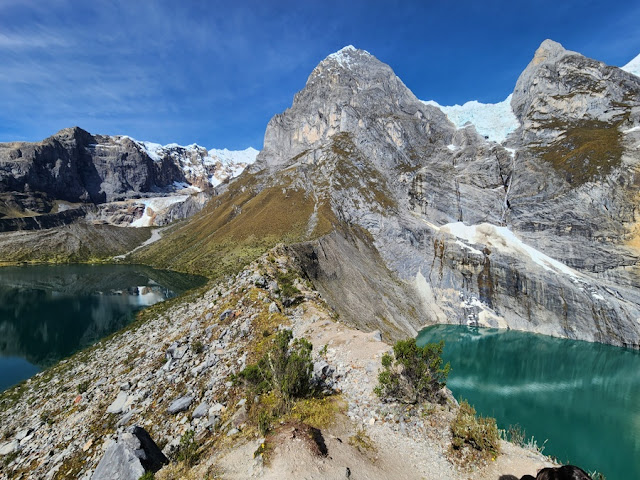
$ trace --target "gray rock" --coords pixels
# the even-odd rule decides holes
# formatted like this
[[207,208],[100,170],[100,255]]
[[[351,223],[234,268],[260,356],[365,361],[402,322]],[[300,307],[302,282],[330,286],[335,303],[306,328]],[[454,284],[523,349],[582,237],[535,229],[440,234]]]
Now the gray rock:
[[17,440],[13,440],[13,441],[6,442],[2,444],[0,444],[0,455],[8,455],[17,451],[18,451],[19,447],[20,446],[18,441]]
[[320,382],[332,376],[335,370],[326,361],[321,359],[321,360],[314,362],[313,369],[313,376],[314,380]]
[[168,460],[148,434],[142,427],[134,426],[120,435],[117,442],[113,442],[109,445],[92,476],[92,480],[138,480],[146,471],[157,472],[163,465],[167,464]]
[[267,280],[264,276],[258,275],[256,275],[251,277],[250,281],[256,286],[260,288],[266,288],[268,284]]
[[382,341],[382,336],[380,331],[378,330],[374,330],[372,333],[372,338],[377,341]]
[[223,321],[233,316],[234,313],[233,310],[229,309],[227,310],[226,310],[219,316],[220,321]]
[[206,402],[202,402],[202,403],[198,405],[194,411],[193,410],[192,418],[197,419],[205,416],[208,415],[209,410],[209,406]]
[[138,480],[145,472],[140,460],[129,447],[121,443],[113,442],[107,449],[104,455],[100,461],[92,477],[92,480]]
[[169,414],[175,414],[187,410],[193,402],[194,398],[192,395],[188,395],[177,398],[173,401],[170,405],[167,410]]
[[206,425],[205,423],[205,428],[209,430],[214,430],[220,422],[220,418],[217,416],[210,416],[208,419]]
[[234,414],[231,419],[231,425],[237,428],[241,428],[248,420],[248,414],[247,410],[246,405],[243,404]]
[[114,401],[107,409],[107,413],[116,414],[121,413],[129,397],[127,393],[123,391],[119,391],[118,395]]
[[19,441],[23,440],[26,437],[32,432],[32,429],[28,428],[20,431],[16,434],[15,439]]
[[120,427],[126,425],[132,418],[135,413],[138,413],[137,410],[131,410],[123,415],[118,421],[116,424],[116,427]]
[[271,314],[280,312],[280,310],[276,302],[271,302],[268,308],[269,313]]

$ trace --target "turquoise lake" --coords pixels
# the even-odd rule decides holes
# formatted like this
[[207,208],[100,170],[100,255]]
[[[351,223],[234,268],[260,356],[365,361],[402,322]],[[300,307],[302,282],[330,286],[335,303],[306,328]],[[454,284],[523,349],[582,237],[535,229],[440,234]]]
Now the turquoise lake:
[[528,437],[534,436],[540,446],[547,439],[543,454],[554,456],[562,463],[573,463],[588,471],[598,470],[609,480],[640,479],[640,352],[594,343],[567,340],[521,332],[446,325],[440,325],[421,330],[417,341],[419,345],[440,340],[445,340],[444,358],[452,368],[447,384],[457,399],[464,398],[483,415],[495,417],[501,429],[518,424],[525,430]]
[[135,313],[141,309],[180,294],[205,282],[205,278],[133,265],[58,265],[54,266],[25,266],[0,268],[0,392],[75,352],[124,327],[134,319]]

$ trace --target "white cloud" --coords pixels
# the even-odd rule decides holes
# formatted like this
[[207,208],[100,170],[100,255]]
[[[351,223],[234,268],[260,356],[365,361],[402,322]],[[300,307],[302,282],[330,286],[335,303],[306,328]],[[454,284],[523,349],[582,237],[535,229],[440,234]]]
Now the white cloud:
[[68,39],[53,33],[45,32],[20,32],[4,33],[0,32],[0,49],[18,50],[44,48],[63,47],[70,44]]

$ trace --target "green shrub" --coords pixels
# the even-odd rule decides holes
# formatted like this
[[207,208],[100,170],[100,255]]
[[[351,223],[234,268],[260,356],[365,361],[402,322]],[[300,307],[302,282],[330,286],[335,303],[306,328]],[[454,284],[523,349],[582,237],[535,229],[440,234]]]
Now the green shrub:
[[401,401],[407,403],[414,403],[434,400],[436,392],[446,385],[446,380],[451,367],[448,363],[443,366],[442,353],[444,346],[444,342],[430,343],[421,348],[417,346],[414,338],[396,342],[393,348],[393,355],[385,354],[382,358],[382,369],[378,377],[379,383],[374,391],[381,399],[389,401]]
[[257,363],[248,365],[239,375],[243,380],[253,388],[255,393],[260,394],[274,391],[281,398],[287,401],[307,396],[311,390],[311,379],[313,364],[311,357],[312,346],[307,340],[300,338],[291,341],[293,337],[291,330],[283,330],[278,332],[270,349]]
[[155,474],[151,471],[147,471],[138,479],[141,480],[154,480],[155,478]]
[[201,341],[197,340],[196,340],[193,345],[193,350],[195,354],[199,354],[203,352],[204,350],[204,345]]
[[77,385],[77,390],[79,394],[82,394],[86,392],[87,391],[90,384],[89,381],[85,381],[87,380],[83,381]]
[[297,297],[301,294],[300,290],[294,285],[295,275],[290,272],[283,273],[277,270],[276,274],[276,278],[279,288],[281,296],[285,298],[295,299]]
[[189,430],[182,435],[177,451],[175,454],[175,459],[179,462],[184,462],[189,468],[196,464],[199,456],[198,451],[198,446],[194,438],[194,430]]
[[463,400],[460,404],[458,412],[451,425],[452,441],[452,447],[454,451],[460,451],[466,447],[471,448],[471,454],[485,458],[498,456],[500,448],[500,438],[495,418],[488,417],[476,416],[476,411],[468,402]]
[[271,416],[266,410],[261,410],[258,415],[258,428],[260,435],[265,436],[268,434],[271,429]]

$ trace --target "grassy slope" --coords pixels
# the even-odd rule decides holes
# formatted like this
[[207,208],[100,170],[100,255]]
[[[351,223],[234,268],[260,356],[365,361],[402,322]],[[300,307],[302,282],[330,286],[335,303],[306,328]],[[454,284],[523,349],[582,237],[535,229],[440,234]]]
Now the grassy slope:
[[83,222],[77,222],[59,228],[35,231],[22,231],[6,233],[0,236],[0,264],[23,262],[52,263],[76,263],[109,261],[113,256],[128,252],[149,238],[150,234],[150,228],[124,228],[107,225],[95,225]]
[[560,122],[553,123],[548,127],[563,131],[562,135],[555,141],[546,147],[535,149],[545,161],[549,162],[558,173],[562,175],[568,183],[575,187],[579,186],[589,181],[606,176],[616,167],[620,165],[623,150],[619,128],[620,122],[610,125],[602,122],[592,121],[584,121],[578,124],[567,124]]
[[[275,180],[262,190],[258,187],[256,177],[245,173],[222,195],[211,200],[205,209],[194,217],[165,235],[161,240],[134,254],[131,260],[137,263],[147,263],[158,267],[206,275],[212,278],[218,278],[235,272],[278,243],[296,242],[324,235],[331,230],[334,218],[329,205],[325,202],[316,204],[315,199],[302,189],[294,188],[285,179]],[[314,211],[317,207],[317,225],[309,232],[310,219]]]

